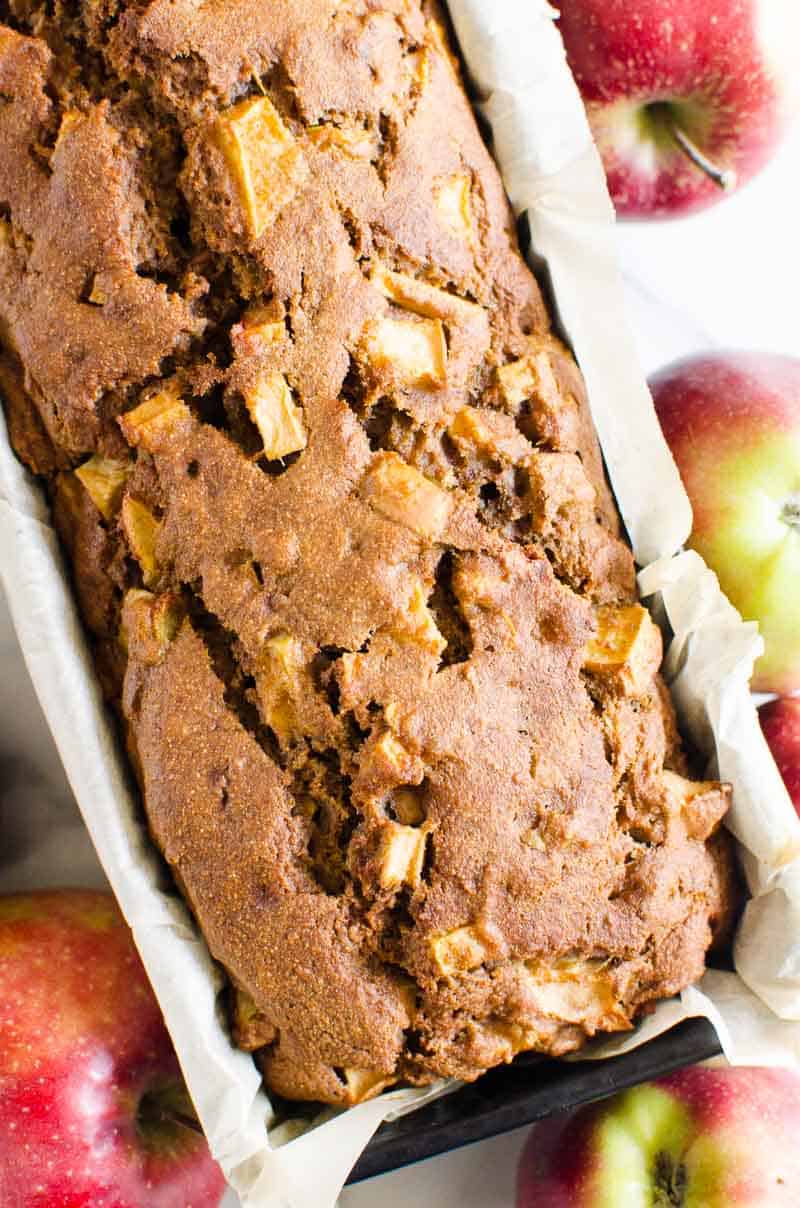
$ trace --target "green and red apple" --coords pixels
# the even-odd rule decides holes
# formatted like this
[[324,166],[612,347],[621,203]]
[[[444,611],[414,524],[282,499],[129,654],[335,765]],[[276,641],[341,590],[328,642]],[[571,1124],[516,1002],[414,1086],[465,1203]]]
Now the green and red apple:
[[126,924],[110,895],[101,892],[64,890],[0,897],[0,1204],[5,1208],[217,1208],[224,1190],[224,1179],[201,1133],[164,1023]]
[[766,739],[796,810],[800,815],[800,697],[784,697],[763,704],[759,709],[760,723]]
[[533,1128],[521,1157],[517,1181],[517,1208],[796,1208],[800,1203],[800,1076],[781,1069],[689,1067],[654,1083],[642,1085],[572,1114],[553,1118]]
[[787,694],[800,688],[800,359],[767,353],[723,352],[681,360],[656,374],[650,383],[658,416],[692,504],[695,518],[689,544],[700,553],[719,578],[723,590],[745,619],[758,621],[765,643],[765,653],[757,662],[753,685],[756,690]]
[[610,192],[619,214],[627,218],[672,217],[703,209],[757,173],[771,157],[797,105],[797,79],[800,72],[800,9],[795,0],[556,0],[568,59],[585,100],[589,119],[606,171]]

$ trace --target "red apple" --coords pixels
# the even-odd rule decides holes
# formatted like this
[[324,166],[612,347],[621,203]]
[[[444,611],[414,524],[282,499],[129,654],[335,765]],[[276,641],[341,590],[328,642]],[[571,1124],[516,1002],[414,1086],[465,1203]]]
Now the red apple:
[[754,689],[787,694],[800,687],[800,359],[772,354],[721,352],[678,361],[656,374],[650,383],[658,416],[694,509],[694,522],[690,542],[717,574],[723,590],[746,619],[758,621],[767,648],[757,662]]
[[11,1208],[216,1208],[224,1191],[224,1180],[198,1127],[164,1023],[128,929],[111,896],[101,892],[64,890],[0,897],[0,1205]]
[[800,69],[800,8],[795,0],[556,0],[568,59],[587,106],[588,117],[605,166],[611,196],[620,215],[633,218],[678,216],[707,207],[730,189],[750,179],[770,158],[796,106],[795,82]]
[[787,1070],[752,1068],[718,1068],[690,1067],[653,1083],[645,1084],[573,1114],[553,1118],[533,1128],[520,1160],[517,1184],[517,1208],[788,1208],[800,1205],[800,1077]]
[[771,701],[761,706],[759,712],[761,725],[771,751],[780,771],[790,796],[800,815],[800,697],[787,697]]

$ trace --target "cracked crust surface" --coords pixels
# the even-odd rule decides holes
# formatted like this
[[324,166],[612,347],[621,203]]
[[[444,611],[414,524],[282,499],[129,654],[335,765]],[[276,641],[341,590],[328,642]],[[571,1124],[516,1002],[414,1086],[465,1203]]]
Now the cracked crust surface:
[[215,956],[230,973],[234,1036],[257,1057],[269,1087],[287,1097],[351,1104],[401,1080],[423,1084],[442,1074],[470,1078],[525,1049],[564,1054],[597,1032],[627,1029],[650,1003],[695,980],[732,903],[729,855],[717,828],[729,800],[723,785],[690,782],[659,671],[660,635],[636,600],[633,564],[608,490],[579,371],[552,333],[535,281],[520,257],[500,180],[476,127],[436,7],[416,0],[224,0],[219,3],[5,0],[0,42],[0,384],[16,451],[47,484],[105,689],[120,710],[151,829]]

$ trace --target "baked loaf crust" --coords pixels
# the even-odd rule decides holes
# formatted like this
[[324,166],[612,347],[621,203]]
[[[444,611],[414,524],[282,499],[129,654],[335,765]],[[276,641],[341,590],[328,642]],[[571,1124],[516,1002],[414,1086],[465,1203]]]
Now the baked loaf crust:
[[695,980],[731,901],[729,855],[716,830],[728,802],[724,786],[689,781],[659,673],[661,635],[636,599],[633,564],[605,480],[579,372],[550,330],[539,290],[519,254],[501,182],[477,130],[436,10],[415,0],[55,1],[11,0],[0,33],[0,380],[16,451],[47,483],[106,691],[121,711],[151,830],[231,984],[236,1040],[256,1053],[268,1085],[286,1097],[351,1104],[397,1082],[472,1077],[526,1049],[562,1055],[599,1031],[628,1029],[644,1007]]

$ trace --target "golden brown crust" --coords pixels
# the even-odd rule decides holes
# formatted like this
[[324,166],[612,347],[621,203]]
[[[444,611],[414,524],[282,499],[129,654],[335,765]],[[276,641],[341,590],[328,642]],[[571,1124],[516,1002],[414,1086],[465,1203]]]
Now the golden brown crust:
[[499,177],[480,138],[433,8],[413,0],[223,0],[222,5],[95,0],[75,10],[15,0],[0,36],[0,207],[0,377],[17,452],[47,481],[107,690],[120,708],[152,831],[218,960],[231,972],[234,1033],[281,1095],[351,1104],[397,1082],[477,1074],[527,1048],[563,1054],[598,1031],[630,1028],[642,1007],[698,977],[714,929],[729,911],[731,871],[715,833],[728,792],[689,782],[658,669],[661,636],[636,601],[633,562],[611,500],[578,369],[551,332],[536,283],[521,259]]

